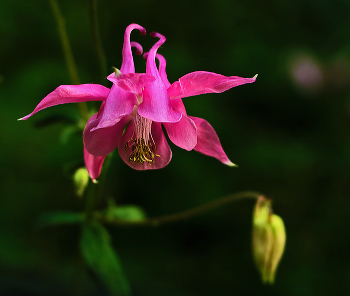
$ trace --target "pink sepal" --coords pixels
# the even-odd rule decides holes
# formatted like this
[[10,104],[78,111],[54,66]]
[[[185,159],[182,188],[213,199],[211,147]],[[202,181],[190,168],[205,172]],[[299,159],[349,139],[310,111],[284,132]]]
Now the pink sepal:
[[244,78],[236,76],[232,76],[228,77],[218,74],[210,72],[202,71],[197,71],[185,75],[171,85],[168,89],[168,93],[171,98],[181,98],[203,94],[208,93],[220,93],[225,91],[233,87],[248,83],[253,83],[256,79],[256,75],[252,78]]
[[91,130],[93,131],[102,128],[107,128],[113,126],[120,121],[123,116],[131,114],[135,105],[137,104],[137,100],[136,96],[132,93],[126,92],[115,85],[113,85],[109,94],[106,100],[104,109],[99,111],[98,120],[98,124]]
[[141,96],[142,91],[145,86],[156,79],[152,76],[144,73],[135,73],[121,74],[115,77],[115,73],[113,73],[107,77],[108,80],[112,82],[124,91],[133,93],[134,94],[138,96]]
[[84,157],[85,165],[90,176],[95,183],[96,178],[100,175],[103,163],[106,156],[95,156],[91,154],[87,151],[85,147],[84,148]]
[[224,151],[221,145],[219,138],[216,133],[212,126],[205,120],[200,118],[189,116],[194,122],[197,128],[197,144],[194,149],[195,150],[206,155],[211,156],[216,158],[223,163],[230,166],[237,166],[231,162]]
[[89,153],[95,156],[102,156],[106,155],[110,153],[119,145],[122,135],[125,126],[128,120],[130,120],[129,116],[125,116],[119,122],[112,126],[95,130],[94,131],[94,127],[98,124],[99,120],[96,113],[88,121],[84,130],[83,137],[84,145]]
[[197,144],[197,129],[195,124],[192,119],[184,115],[183,115],[180,121],[176,123],[163,123],[164,127],[165,127],[170,140],[176,145],[181,148],[189,151],[194,149]]
[[90,101],[105,101],[109,93],[110,89],[101,85],[95,84],[83,84],[81,85],[62,85],[58,87],[52,92],[47,95],[36,107],[33,112],[18,120],[25,120],[27,119],[36,113],[46,108],[61,104],[70,103],[74,103]]

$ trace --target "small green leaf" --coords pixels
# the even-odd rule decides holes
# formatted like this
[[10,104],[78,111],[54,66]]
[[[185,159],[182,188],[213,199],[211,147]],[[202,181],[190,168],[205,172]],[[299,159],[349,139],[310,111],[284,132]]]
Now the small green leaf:
[[145,212],[140,207],[132,205],[124,205],[122,206],[111,206],[107,209],[106,218],[109,220],[117,220],[115,219],[121,220],[125,220],[133,222],[145,220],[146,216]]
[[111,244],[111,240],[109,234],[102,225],[96,222],[84,224],[83,227],[82,235],[80,244],[83,257],[86,263],[96,274],[101,281],[108,289],[113,296],[130,296],[131,294],[130,287],[124,274],[118,257]]
[[46,213],[41,216],[38,220],[36,224],[36,228],[42,228],[42,227],[58,225],[63,224],[73,224],[83,222],[86,216],[82,213],[66,212],[52,212],[50,213]]

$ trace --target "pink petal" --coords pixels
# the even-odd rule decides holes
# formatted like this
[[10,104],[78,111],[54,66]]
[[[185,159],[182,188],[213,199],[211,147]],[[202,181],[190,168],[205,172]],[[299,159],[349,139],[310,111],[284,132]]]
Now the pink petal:
[[[170,83],[167,77],[166,70],[165,72],[166,66],[166,62],[165,58],[161,55],[157,53],[156,56],[159,62],[159,74],[166,88],[169,88],[171,84]],[[143,56],[143,58],[147,60],[148,54],[150,53],[146,52]]]
[[244,78],[236,76],[232,76],[228,77],[218,74],[210,72],[198,71],[187,74],[179,79],[179,81],[174,82],[168,89],[168,93],[171,98],[181,98],[203,94],[208,93],[220,93],[225,91],[233,87],[244,84],[249,83],[253,83],[256,79],[256,75],[252,78]]
[[119,145],[122,135],[125,126],[130,119],[128,116],[123,117],[118,123],[112,126],[95,130],[91,130],[100,122],[96,114],[94,114],[89,120],[86,125],[83,135],[84,145],[87,151],[91,154],[95,156],[104,156],[110,153]]
[[154,46],[153,46],[149,52],[147,59],[146,68],[146,74],[153,76],[156,80],[154,82],[147,84],[143,92],[143,102],[139,105],[138,112],[141,116],[157,122],[178,122],[181,118],[181,113],[173,109],[170,103],[170,99],[167,92],[167,89],[162,80],[159,74],[158,70],[156,66],[155,59],[156,52],[161,45],[166,41],[165,37],[157,33],[152,33],[152,36],[161,38]]
[[[117,77],[114,72],[108,76],[107,79],[114,83],[111,89],[111,91],[106,101],[106,108],[104,113],[100,112],[98,116],[100,121],[92,131],[101,128],[109,127],[115,125],[122,117],[131,113],[134,107],[137,103],[137,99],[134,94],[140,95],[142,89],[149,81],[153,81],[154,78],[145,74],[136,74],[132,73],[126,74],[122,74]],[[131,42],[130,45],[137,48],[137,54],[142,54],[143,49],[141,45],[136,42]],[[130,68],[134,73],[134,69],[132,65],[132,69]],[[133,91],[135,94],[129,92],[129,91]],[[131,61],[133,65],[133,60],[131,60]],[[118,83],[118,78],[120,80]],[[120,89],[119,84],[121,87]]]
[[216,158],[223,163],[230,166],[237,166],[229,160],[222,147],[219,139],[215,131],[211,125],[205,120],[200,118],[194,117],[190,117],[196,125],[197,129],[197,144],[194,150],[195,150],[209,156],[215,157]]
[[131,49],[130,36],[132,30],[137,29],[144,35],[146,34],[146,30],[141,26],[136,24],[130,24],[126,29],[125,31],[123,48],[122,53],[123,58],[122,63],[121,69],[119,70],[123,73],[134,73],[135,71],[133,58]]
[[92,131],[102,128],[106,128],[111,127],[118,123],[123,116],[131,114],[135,105],[137,104],[137,98],[133,93],[127,92],[121,89],[117,86],[113,85],[109,94],[105,102],[105,106],[103,111],[98,115],[98,123],[94,127]]
[[103,163],[106,156],[96,156],[92,155],[87,151],[85,147],[84,148],[84,157],[85,165],[90,176],[95,183],[96,178],[100,175]]
[[62,85],[58,87],[52,92],[47,95],[36,107],[33,112],[18,120],[25,120],[27,119],[36,113],[46,108],[57,105],[67,103],[74,103],[90,101],[105,101],[109,93],[110,89],[101,85],[95,84],[83,84],[81,85]]
[[128,92],[132,92],[134,94],[138,96],[141,96],[142,91],[145,86],[156,79],[152,76],[148,75],[144,73],[135,73],[121,74],[115,77],[115,73],[113,73],[107,77],[108,80],[112,82],[116,85],[121,89]]
[[152,135],[154,142],[155,140],[156,148],[155,154],[160,156],[155,156],[154,161],[151,165],[147,162],[141,163],[136,163],[129,160],[132,150],[131,146],[127,151],[125,151],[126,143],[130,141],[130,140],[134,135],[134,129],[133,122],[130,123],[123,135],[121,142],[118,148],[119,153],[124,162],[128,165],[134,169],[139,170],[159,169],[164,167],[170,162],[172,155],[171,150],[163,133],[160,123],[152,122]]
[[168,88],[171,86],[171,85],[167,77],[166,70],[166,59],[161,55],[157,53],[156,56],[159,62],[159,73],[161,78],[163,82],[167,89]]
[[188,117],[183,115],[180,121],[176,123],[163,123],[170,139],[174,144],[181,148],[189,151],[194,149],[197,144],[197,129],[195,124],[192,119]]
[[177,99],[172,99],[170,100],[172,107],[176,110],[180,112],[184,115],[188,115],[187,114],[185,107],[181,98],[175,98]]

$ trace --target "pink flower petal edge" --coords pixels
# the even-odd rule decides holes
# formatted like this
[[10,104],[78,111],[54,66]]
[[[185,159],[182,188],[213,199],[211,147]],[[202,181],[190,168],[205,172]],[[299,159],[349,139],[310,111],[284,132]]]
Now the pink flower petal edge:
[[203,94],[210,93],[220,93],[225,91],[229,89],[243,84],[255,82],[257,75],[252,78],[245,78],[234,76],[227,77],[223,75],[210,72],[201,71],[197,71],[185,75],[171,85],[168,89],[168,93],[171,98],[181,98]]
[[84,84],[80,85],[62,85],[58,87],[52,92],[47,95],[36,107],[33,112],[26,116],[17,120],[26,120],[33,115],[38,112],[46,108],[61,104],[70,103],[74,103],[92,101],[105,101],[109,93],[110,89],[101,85],[95,84]]
[[145,86],[149,83],[153,82],[156,79],[152,76],[144,73],[135,73],[121,74],[115,77],[115,73],[110,74],[107,79],[112,82],[117,86],[124,91],[133,93],[137,96],[142,96],[142,91]]
[[159,74],[155,61],[156,53],[158,49],[166,40],[164,36],[158,33],[152,33],[151,36],[160,38],[151,49],[148,54],[146,64],[146,74],[153,76],[156,80],[148,84],[147,84],[143,92],[143,101],[138,108],[138,112],[140,116],[147,118],[153,121],[160,122],[170,122],[172,123],[177,122],[181,119],[182,113],[173,109],[170,103],[170,99],[167,92],[167,89]]
[[89,153],[84,146],[84,157],[85,165],[90,176],[94,183],[95,181],[96,183],[96,178],[100,175],[103,163],[106,156],[95,156]]
[[229,166],[237,166],[229,160],[221,145],[219,138],[216,133],[212,126],[205,120],[200,118],[189,116],[194,122],[197,128],[197,135],[198,135],[196,148],[195,146],[194,150],[195,150],[206,155],[211,156],[216,158],[223,163]]
[[120,143],[124,128],[128,121],[130,121],[129,115],[124,117],[116,124],[112,126],[96,130],[92,129],[98,124],[97,114],[94,114],[87,123],[83,133],[83,137],[85,148],[90,154],[97,156],[101,156],[106,155],[114,151],[114,150]]

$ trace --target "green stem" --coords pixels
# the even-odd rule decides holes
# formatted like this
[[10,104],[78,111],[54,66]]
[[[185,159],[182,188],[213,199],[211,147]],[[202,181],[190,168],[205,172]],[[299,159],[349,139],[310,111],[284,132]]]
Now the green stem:
[[93,219],[95,208],[98,201],[97,195],[98,189],[98,185],[97,187],[95,183],[90,182],[86,191],[85,202],[85,207],[84,211],[86,216],[86,221],[89,222]]
[[[56,20],[61,41],[64,54],[68,69],[71,80],[73,84],[80,84],[80,81],[76,65],[74,59],[69,41],[67,32],[65,26],[65,21],[60,10],[57,0],[50,0],[51,7]],[[87,106],[85,102],[78,103],[78,104],[81,115],[85,120],[89,120],[89,114]]]
[[90,0],[90,14],[91,28],[93,40],[99,63],[100,71],[100,76],[104,84],[107,74],[107,64],[106,59],[101,40],[99,32],[99,30],[97,12],[97,1],[95,0]]
[[98,191],[98,195],[100,198],[104,196],[106,181],[111,163],[114,155],[114,151],[112,152],[106,156],[106,157],[103,164],[103,170],[99,178],[97,186],[99,187]]
[[242,199],[248,199],[246,198],[257,200],[260,196],[264,196],[261,193],[252,191],[243,191],[208,203],[189,210],[188,210],[173,214],[150,218],[144,220],[138,221],[114,220],[107,219],[103,214],[95,211],[94,218],[103,223],[110,224],[118,226],[156,226],[169,223],[177,222],[191,218],[197,216],[215,208],[235,202]]

